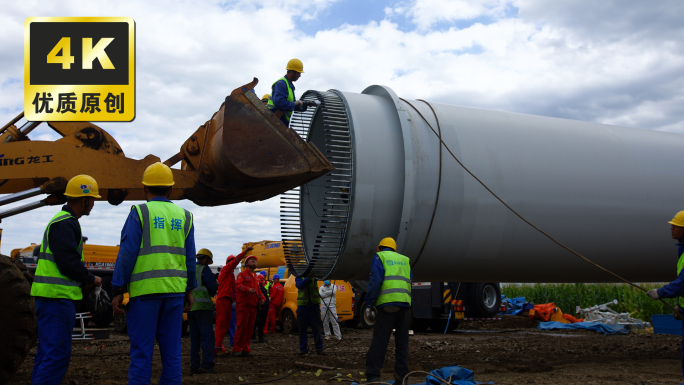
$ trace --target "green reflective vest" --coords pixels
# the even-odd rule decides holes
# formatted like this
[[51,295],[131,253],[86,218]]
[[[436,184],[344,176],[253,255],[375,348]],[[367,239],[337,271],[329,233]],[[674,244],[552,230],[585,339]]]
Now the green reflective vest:
[[382,251],[377,253],[383,264],[385,271],[384,279],[380,291],[376,306],[393,302],[401,302],[411,304],[411,278],[410,261],[407,257],[393,251]]
[[170,202],[156,201],[151,201],[147,203],[134,206],[139,216],[142,227],[142,241],[136,262],[129,282],[129,297],[133,298],[142,295],[168,293],[184,293],[187,286],[187,275],[185,241],[191,229],[193,218],[190,212]]
[[197,264],[196,277],[198,285],[193,291],[193,295],[194,303],[190,311],[207,310],[214,310],[214,305],[208,290],[204,285],[202,279],[202,274],[204,269],[208,267],[207,265]]
[[[683,267],[684,269],[684,254],[682,254],[679,259],[677,265],[677,275],[678,277],[681,271]],[[678,303],[680,307],[684,308],[684,298],[680,297],[678,297]]]
[[319,295],[317,280],[312,278],[310,282],[306,288],[302,289],[298,289],[297,306],[305,306],[309,304],[320,304],[321,302],[320,293]]
[[[285,81],[286,87],[287,85],[288,93],[287,100],[291,102],[295,102],[294,94],[286,77],[285,76],[280,79],[276,80],[272,85],[272,96],[273,94],[273,88],[277,82],[281,80]],[[286,110],[288,111],[283,111],[285,117],[285,121],[289,124],[290,118],[293,111]],[[274,111],[276,108],[271,98],[269,98],[267,106],[270,110]]]
[[[82,300],[81,283],[67,277],[60,272],[55,262],[53,253],[50,249],[48,236],[51,225],[69,218],[75,218],[68,212],[62,210],[55,215],[47,225],[39,251],[38,257],[38,261],[33,283],[31,287],[31,295],[36,296],[50,298],[60,298],[72,300]],[[81,255],[81,261],[84,262],[82,236],[80,232],[80,223],[79,226],[79,233],[81,240],[78,246],[78,251]]]

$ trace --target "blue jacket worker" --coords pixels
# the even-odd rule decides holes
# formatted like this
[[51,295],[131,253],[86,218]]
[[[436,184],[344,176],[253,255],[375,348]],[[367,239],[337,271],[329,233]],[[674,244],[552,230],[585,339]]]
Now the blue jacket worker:
[[78,219],[85,215],[89,215],[94,205],[95,198],[100,198],[96,181],[88,175],[79,175],[72,178],[66,186],[67,203],[50,221],[45,230],[38,256],[38,261],[30,294],[35,297],[35,309],[38,325],[38,345],[34,362],[31,384],[61,384],[70,361],[72,342],[72,332],[75,321],[75,301],[80,301],[83,297],[81,287],[89,285],[101,286],[101,278],[90,274],[84,264],[82,231]]
[[151,366],[156,339],[161,357],[162,367],[159,385],[181,384],[181,335],[184,304],[187,311],[191,310],[194,301],[192,291],[197,285],[193,217],[190,212],[172,203],[169,198],[173,192],[173,174],[168,166],[158,162],[146,168],[143,177],[143,189],[147,203],[133,206],[122,231],[120,245],[112,280],[115,294],[111,304],[115,312],[124,313],[118,306],[122,299],[124,290],[128,290],[130,300],[126,317],[130,346],[129,384],[149,384],[151,380]]
[[305,110],[305,103],[300,100],[296,100],[294,92],[295,88],[293,83],[297,81],[303,72],[303,63],[298,59],[291,59],[287,64],[286,69],[287,71],[286,75],[276,81],[272,85],[272,91],[271,96],[266,105],[270,110],[276,114],[285,125],[289,127],[289,124],[293,111]]
[[[396,243],[393,238],[384,238],[378,245],[377,252],[373,257],[368,290],[366,296],[367,307],[365,311],[366,317],[375,320],[372,341],[366,357],[366,370],[368,382],[380,381],[381,371],[392,331],[395,330],[395,356],[394,379],[396,384],[401,383],[408,372],[408,351],[409,337],[412,275],[409,258],[396,252]],[[372,311],[375,305],[378,311]]]
[[[678,298],[675,308],[675,319],[680,319],[681,315],[684,315],[684,299],[680,297],[684,296],[684,211],[679,211],[669,223],[671,226],[671,233],[672,239],[678,240],[677,246],[678,250],[677,254],[679,258],[677,265],[677,278],[669,284],[657,289],[653,289],[647,292],[648,296],[655,300],[662,298]],[[681,356],[682,374],[684,379],[684,337],[681,342]],[[682,330],[684,334],[684,321],[682,324]]]
[[[209,265],[213,264],[213,254],[207,249],[202,249],[197,253],[196,278],[198,285],[193,291],[193,297],[194,303],[192,308],[188,315],[189,328],[191,343],[191,353],[190,368],[192,374],[215,373],[213,369],[214,365],[214,304],[212,299],[216,294],[218,290],[218,282]],[[200,347],[202,352],[201,364],[200,361]]]
[[307,330],[310,326],[313,334],[316,353],[320,355],[325,355],[321,333],[322,326],[320,308],[321,299],[318,290],[317,280],[314,278],[304,278],[298,277],[295,281],[296,288],[298,289],[297,306],[297,318],[299,330],[300,350],[299,356],[308,354],[308,345]]

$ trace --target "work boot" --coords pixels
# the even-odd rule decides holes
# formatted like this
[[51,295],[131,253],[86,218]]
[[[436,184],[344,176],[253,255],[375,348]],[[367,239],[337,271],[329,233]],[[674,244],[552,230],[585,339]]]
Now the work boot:
[[305,356],[309,354],[308,351],[301,351],[297,354],[300,356]]
[[330,336],[328,335],[327,335],[323,338],[326,340],[330,340]]
[[267,343],[267,340],[264,338],[262,338],[257,342],[262,343]]
[[234,352],[232,353],[233,357],[240,357],[242,353],[243,352]]
[[191,376],[192,375],[196,375],[200,374],[199,370],[197,369],[190,369]]
[[251,343],[258,343],[258,341],[256,337],[254,337],[251,339]]
[[327,355],[324,350],[319,350],[315,353],[318,355],[325,356]]
[[197,371],[200,374],[216,374],[216,372],[212,369],[208,369],[200,367]]
[[241,357],[251,358],[255,356],[250,352],[247,352],[243,351],[241,354]]
[[342,337],[340,336],[335,338],[337,339],[335,340],[339,340],[338,341],[342,340]]

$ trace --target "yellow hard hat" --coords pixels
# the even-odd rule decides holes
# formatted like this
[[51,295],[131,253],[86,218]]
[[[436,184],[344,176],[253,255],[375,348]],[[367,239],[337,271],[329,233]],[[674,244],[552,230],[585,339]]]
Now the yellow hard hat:
[[213,255],[210,250],[206,249],[207,248],[202,248],[197,252],[197,256],[201,255],[206,256],[208,256],[213,263]]
[[146,186],[173,186],[175,183],[173,179],[173,175],[171,169],[167,166],[160,162],[157,162],[147,167],[144,173],[143,178],[142,184]]
[[272,96],[269,94],[264,94],[261,99],[262,101],[265,100],[269,99]]
[[680,227],[684,227],[684,211],[681,211],[677,213],[672,220],[667,223]]
[[292,70],[296,71],[300,73],[303,73],[303,63],[298,59],[295,58],[290,60],[287,64],[286,70]]
[[89,196],[97,198],[101,198],[98,191],[98,185],[94,178],[88,175],[77,175],[69,180],[64,195],[71,197],[82,197]]
[[396,251],[396,243],[394,239],[390,237],[386,237],[379,242],[378,249],[379,249],[383,247],[389,247]]

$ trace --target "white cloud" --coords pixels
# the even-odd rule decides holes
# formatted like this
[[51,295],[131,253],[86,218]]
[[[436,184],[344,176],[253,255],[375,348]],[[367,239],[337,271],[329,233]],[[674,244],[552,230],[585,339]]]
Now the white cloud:
[[385,13],[391,16],[403,14],[411,18],[420,30],[425,30],[437,23],[444,22],[453,22],[463,20],[473,20],[484,16],[494,18],[504,17],[506,8],[511,1],[505,0],[417,0],[409,6],[405,4],[400,5],[392,9],[387,9]]
[[[285,63],[294,56],[303,60],[306,72],[296,84],[298,96],[308,89],[359,92],[371,84],[387,85],[404,98],[422,98],[436,102],[563,117],[684,133],[684,26],[681,22],[684,11],[678,1],[651,3],[611,1],[548,2],[527,0],[478,2],[425,0],[386,5],[386,18],[361,25],[347,24],[308,35],[297,28],[299,21],[320,18],[333,1],[316,0],[303,6],[301,1],[244,1],[93,2],[83,1],[51,2],[4,2],[0,22],[0,122],[4,123],[23,109],[23,21],[30,16],[130,16],[136,21],[137,45],[137,117],[131,124],[108,123],[100,125],[115,137],[129,157],[140,159],[151,153],[165,159],[176,153],[186,138],[211,117],[231,90],[258,77],[257,95],[268,93],[272,82],[283,75]],[[237,252],[243,242],[279,238],[276,200],[202,209],[189,202],[179,203],[196,214],[197,247],[210,247],[218,256]],[[52,207],[5,219],[2,251],[39,241],[45,224],[58,208]],[[93,243],[116,244],[131,201],[116,207],[100,202],[90,218],[83,219],[84,232]],[[33,133],[36,140],[55,138],[44,125]],[[490,21],[457,27],[460,22],[481,18]],[[506,17],[515,6],[519,17]]]

